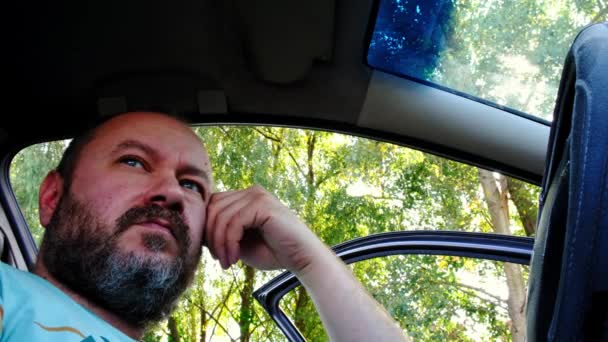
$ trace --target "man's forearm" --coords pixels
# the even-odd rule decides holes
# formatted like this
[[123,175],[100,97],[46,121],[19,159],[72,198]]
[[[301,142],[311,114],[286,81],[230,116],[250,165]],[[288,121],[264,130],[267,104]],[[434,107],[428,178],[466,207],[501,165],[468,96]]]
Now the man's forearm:
[[317,249],[314,260],[305,268],[296,274],[309,293],[321,317],[323,323],[332,341],[403,341],[407,340],[402,330],[379,303],[369,295],[345,264],[329,249],[321,244]]

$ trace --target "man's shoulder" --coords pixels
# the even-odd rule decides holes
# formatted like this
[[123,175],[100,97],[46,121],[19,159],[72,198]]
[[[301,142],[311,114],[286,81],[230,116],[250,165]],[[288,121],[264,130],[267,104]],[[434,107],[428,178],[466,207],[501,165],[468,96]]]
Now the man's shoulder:
[[0,282],[4,280],[5,278],[10,279],[21,279],[25,281],[38,281],[34,279],[39,277],[29,272],[18,269],[14,267],[3,262],[0,262]]
[[0,332],[0,341],[18,340],[43,341],[125,341],[129,339],[104,321],[74,301],[66,294],[41,277],[26,271],[19,270],[9,265],[0,263],[0,305],[3,311],[2,328]]
[[20,277],[29,274],[29,272],[26,272],[18,269],[12,266],[0,261],[0,277],[9,276],[14,277],[12,276]]
[[5,291],[10,291],[11,293],[18,292],[33,292],[41,294],[48,294],[60,292],[59,290],[55,288],[42,278],[36,275],[26,271],[20,270],[10,265],[0,262],[0,287],[3,293]]

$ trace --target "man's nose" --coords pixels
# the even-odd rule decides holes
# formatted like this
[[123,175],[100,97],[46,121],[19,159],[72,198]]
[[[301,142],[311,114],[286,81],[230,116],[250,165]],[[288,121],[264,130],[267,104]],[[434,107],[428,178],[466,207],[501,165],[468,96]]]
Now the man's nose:
[[183,189],[180,185],[178,180],[172,175],[166,175],[158,178],[146,197],[147,197],[147,204],[155,204],[177,212],[182,214],[184,209],[184,194]]

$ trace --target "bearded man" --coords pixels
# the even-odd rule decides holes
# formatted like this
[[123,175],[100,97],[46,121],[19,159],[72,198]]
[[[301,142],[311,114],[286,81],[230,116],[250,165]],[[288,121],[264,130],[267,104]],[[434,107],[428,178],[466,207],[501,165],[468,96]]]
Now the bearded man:
[[225,269],[240,261],[259,269],[287,269],[296,274],[311,296],[330,338],[341,341],[404,340],[402,331],[377,302],[370,297],[344,264],[284,205],[261,187],[214,193],[209,158],[199,139],[185,123],[163,113],[131,112],[113,117],[86,131],[71,142],[56,170],[51,171],[41,184],[39,198],[40,222],[46,229],[33,274],[16,270],[0,263],[0,341],[16,340],[23,341],[128,341],[141,338],[147,326],[168,317],[180,294],[191,284],[204,245]]

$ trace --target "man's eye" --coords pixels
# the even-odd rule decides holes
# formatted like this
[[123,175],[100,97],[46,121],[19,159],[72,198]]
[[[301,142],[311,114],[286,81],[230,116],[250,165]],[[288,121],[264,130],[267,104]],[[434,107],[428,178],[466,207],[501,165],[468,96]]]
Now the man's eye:
[[192,181],[188,180],[182,180],[181,182],[180,180],[180,185],[188,189],[202,194],[202,188],[196,183]]
[[143,163],[143,162],[136,158],[132,157],[125,157],[120,160],[120,163],[122,163],[132,167],[139,168],[145,168],[145,166]]

